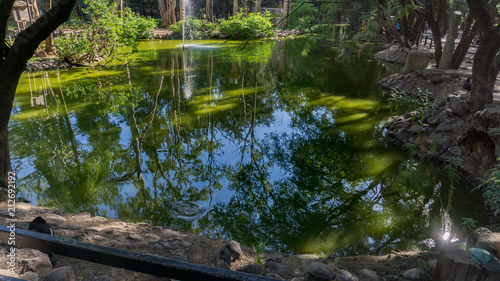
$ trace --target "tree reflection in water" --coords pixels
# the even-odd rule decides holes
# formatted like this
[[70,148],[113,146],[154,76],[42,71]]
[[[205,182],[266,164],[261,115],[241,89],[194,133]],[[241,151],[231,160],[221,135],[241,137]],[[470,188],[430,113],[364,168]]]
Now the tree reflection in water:
[[[351,43],[298,38],[294,40],[249,43],[225,42],[209,42],[212,48],[190,48],[182,52],[171,42],[143,42],[137,54],[143,61],[111,69],[73,69],[68,71],[26,74],[19,88],[12,121],[10,125],[13,161],[19,173],[19,184],[24,194],[41,205],[52,206],[68,212],[88,211],[94,215],[111,216],[130,221],[143,221],[187,232],[236,239],[248,245],[262,243],[282,251],[347,254],[372,252],[376,253],[422,246],[422,240],[433,235],[431,228],[440,225],[440,213],[446,206],[449,184],[432,169],[408,158],[396,148],[389,145],[382,125],[391,113],[374,86],[378,80],[389,73],[387,69]],[[453,207],[450,214],[454,220],[463,216],[482,219],[480,211],[470,209],[470,214],[453,214]],[[455,188],[466,193],[467,185],[460,182]],[[189,57],[189,68],[183,68],[184,55]],[[366,44],[362,50],[369,52],[372,46]]]

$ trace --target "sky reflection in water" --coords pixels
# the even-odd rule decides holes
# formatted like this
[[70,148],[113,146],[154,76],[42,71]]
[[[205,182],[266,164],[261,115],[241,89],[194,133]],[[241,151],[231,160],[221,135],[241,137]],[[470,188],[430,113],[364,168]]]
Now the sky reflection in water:
[[[185,232],[235,239],[247,245],[265,242],[267,246],[287,252],[335,254],[377,253],[425,246],[420,241],[437,233],[441,226],[440,211],[447,200],[450,183],[439,169],[418,163],[388,143],[383,127],[385,120],[393,114],[374,84],[391,71],[371,57],[376,48],[370,44],[360,47],[348,42],[302,38],[293,40],[250,43],[211,41],[182,50],[178,41],[143,41],[134,57],[142,59],[125,67],[109,69],[78,69],[24,74],[18,89],[10,129],[11,151],[22,195],[41,205],[55,207],[67,212],[83,212],[170,227]],[[455,192],[451,217],[460,225],[462,217],[472,217],[480,222],[485,219],[478,195],[470,196],[466,182],[454,183]],[[465,214],[461,204],[468,204]]]

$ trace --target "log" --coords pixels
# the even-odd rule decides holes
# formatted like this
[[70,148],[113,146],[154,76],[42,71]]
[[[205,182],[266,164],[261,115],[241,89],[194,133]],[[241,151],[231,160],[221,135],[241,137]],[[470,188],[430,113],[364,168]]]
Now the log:
[[476,260],[470,256],[466,250],[461,249],[454,244],[444,244],[441,249],[438,258],[438,262],[434,274],[434,280],[445,281],[489,281],[500,280],[500,265],[497,259],[492,259],[488,264],[482,265]]

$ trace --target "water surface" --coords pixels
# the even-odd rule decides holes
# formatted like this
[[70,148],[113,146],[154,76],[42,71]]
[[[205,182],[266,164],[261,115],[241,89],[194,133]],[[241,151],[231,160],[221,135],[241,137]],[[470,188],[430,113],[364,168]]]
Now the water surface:
[[[247,245],[265,243],[268,247],[287,252],[333,254],[381,253],[396,249],[425,248],[424,240],[438,235],[443,226],[442,213],[447,210],[457,225],[465,216],[483,222],[484,214],[478,195],[470,195],[467,183],[450,181],[442,170],[415,161],[389,143],[383,125],[389,116],[394,115],[376,87],[376,81],[392,72],[385,66],[371,58],[378,46],[309,38],[293,40],[257,42],[197,41],[182,50],[179,41],[149,41],[140,43],[139,52],[121,62],[123,66],[106,69],[76,68],[68,70],[24,74],[18,89],[10,129],[11,152],[22,195],[40,205],[54,207],[67,212],[83,212],[130,221],[143,221],[190,233],[235,239]],[[455,191],[450,205],[448,201],[452,185]]]

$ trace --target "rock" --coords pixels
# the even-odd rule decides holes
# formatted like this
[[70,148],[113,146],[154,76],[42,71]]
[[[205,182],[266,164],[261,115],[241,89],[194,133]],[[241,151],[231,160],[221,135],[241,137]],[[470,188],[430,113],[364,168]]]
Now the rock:
[[313,276],[322,280],[330,280],[336,277],[336,275],[332,268],[325,264],[320,262],[312,262],[307,266],[306,271],[309,274]]
[[460,77],[462,74],[463,73],[459,70],[453,69],[448,69],[444,71],[444,74],[448,75],[452,78],[460,78]]
[[436,131],[441,132],[447,132],[453,130],[453,128],[451,122],[447,121],[448,122],[442,122],[436,127]]
[[435,76],[432,76],[431,81],[433,84],[439,84],[443,82],[442,77],[437,75],[433,75]]
[[104,241],[107,239],[103,236],[101,235],[95,235],[90,238],[94,241]]
[[143,241],[144,239],[141,235],[134,233],[130,233],[127,238],[128,239],[134,241]]
[[451,97],[448,103],[448,105],[452,110],[455,115],[460,116],[464,116],[470,109],[470,108],[465,101],[463,101],[459,98],[455,97]]
[[362,269],[364,270],[359,270],[354,273],[355,276],[361,281],[379,281],[380,279],[376,272],[373,271],[368,269]]
[[478,248],[484,249],[488,251],[490,251],[497,255],[499,254],[500,246],[500,233],[495,233],[491,232],[493,233],[482,233],[479,237],[477,241],[476,246]]
[[429,52],[425,50],[413,50],[408,53],[408,54],[405,65],[404,72],[407,73],[413,72],[417,70],[422,70],[427,68],[429,63],[430,62],[432,58],[432,54]]
[[340,269],[336,281],[359,281],[358,277],[354,276],[353,274],[346,270]]
[[493,257],[491,253],[483,249],[470,247],[468,250],[469,254],[481,264],[487,264]]
[[66,222],[66,219],[61,216],[54,214],[50,214],[44,214],[43,217],[47,222],[48,223],[57,226],[62,224]]
[[[48,268],[52,269],[52,265],[48,255],[41,252],[37,250],[31,249],[22,249],[16,248],[15,253],[15,273],[21,275],[25,273],[30,271],[35,272],[42,268]],[[0,256],[0,264],[5,265],[9,262],[10,258],[7,254]]]
[[48,274],[44,276],[39,280],[43,281],[73,281],[75,280],[75,276],[74,272],[72,268],[68,266],[64,267],[58,268],[52,271]]
[[274,273],[268,273],[264,276],[268,277],[273,278],[280,280],[284,280],[282,277]]
[[98,277],[93,277],[85,279],[83,280],[86,281],[112,281],[113,279],[111,277],[107,276],[96,276]]
[[267,260],[268,261],[273,261],[277,263],[282,263],[283,265],[284,261],[284,257],[281,253],[275,252],[277,253],[273,253]]
[[460,147],[459,146],[456,146],[452,147],[448,149],[453,156],[462,156],[463,153]]
[[428,265],[433,268],[436,268],[437,266],[437,260],[435,259],[431,259],[433,260],[429,260]]
[[37,281],[39,280],[39,276],[38,273],[29,271],[19,276],[20,279],[28,281]]
[[236,270],[236,271],[243,272],[256,275],[261,275],[262,277],[265,273],[265,270],[260,265],[256,264],[249,264],[249,265],[242,267]]
[[231,240],[226,246],[230,252],[231,256],[233,259],[234,260],[239,259],[241,255],[242,257],[243,252],[242,252],[240,244],[237,241]]
[[229,265],[231,262],[231,253],[227,247],[225,246],[221,248],[217,257],[217,260],[221,260],[225,262]]
[[151,240],[159,240],[160,238],[161,237],[157,235],[152,233],[147,233],[143,235],[145,236],[143,237],[146,237],[150,239]]
[[424,273],[422,270],[415,268],[407,270],[403,273],[402,274],[403,277],[413,280],[420,280],[424,277]]
[[230,269],[229,263],[224,260],[221,259],[217,259],[216,262],[216,267],[224,269]]
[[289,270],[289,267],[283,264],[274,262],[272,261],[267,261],[265,265],[266,276],[270,273],[279,275],[280,276],[284,277]]
[[444,83],[448,83],[452,82],[452,78],[447,75],[443,75],[445,76],[442,76],[442,82]]

